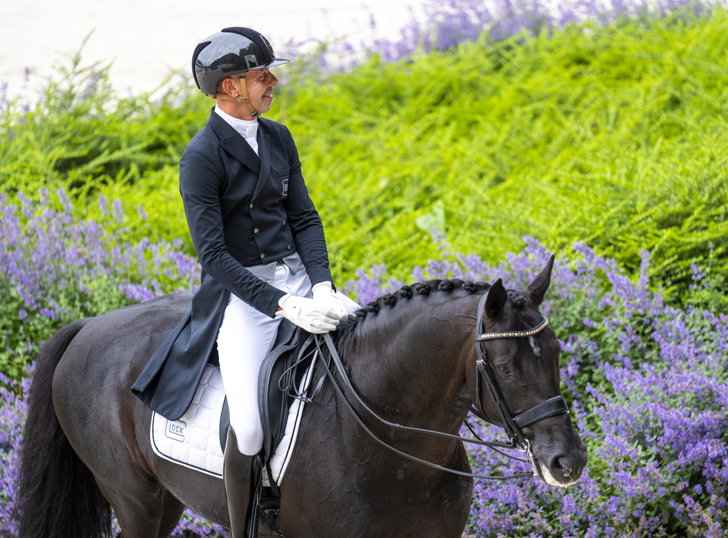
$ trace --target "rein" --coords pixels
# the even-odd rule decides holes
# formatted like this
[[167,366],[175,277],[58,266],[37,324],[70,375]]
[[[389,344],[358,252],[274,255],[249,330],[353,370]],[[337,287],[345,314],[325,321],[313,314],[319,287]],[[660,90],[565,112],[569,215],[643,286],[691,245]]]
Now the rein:
[[[520,414],[513,416],[508,409],[497,383],[484,346],[484,341],[502,338],[514,338],[529,337],[542,331],[548,324],[547,317],[537,326],[529,330],[498,333],[485,333],[483,322],[484,305],[489,292],[485,292],[478,305],[476,348],[476,402],[471,411],[478,416],[486,420],[481,404],[481,384],[480,377],[482,376],[500,412],[506,432],[509,437],[509,443],[465,438],[457,435],[421,428],[407,426],[388,421],[371,409],[353,387],[331,337],[328,333],[321,336],[313,335],[313,340],[319,353],[323,354],[320,340],[323,339],[332,361],[345,387],[354,397],[357,403],[379,422],[393,429],[429,435],[488,447],[508,457],[519,461],[528,461],[533,469],[532,473],[516,473],[512,475],[479,475],[445,467],[422,459],[397,449],[381,439],[367,426],[352,405],[337,382],[327,361],[322,361],[327,375],[338,394],[356,421],[369,436],[378,443],[397,454],[411,460],[436,469],[465,477],[482,479],[501,480],[533,476],[537,475],[530,444],[521,429],[540,420],[559,414],[568,412],[565,400],[559,395],[548,399]],[[526,453],[527,460],[516,457],[501,451],[500,449],[520,449]]]
[[[399,430],[420,433],[489,447],[514,448],[512,445],[498,442],[492,442],[463,438],[457,435],[425,429],[407,426],[391,422],[380,416],[367,405],[353,387],[345,371],[344,366],[328,332],[321,337],[314,335],[314,341],[319,353],[324,354],[319,340],[323,338],[332,360],[346,388],[352,393],[359,404],[378,421],[387,426]],[[377,436],[364,422],[345,395],[335,378],[327,361],[322,361],[327,375],[336,391],[353,417],[363,430],[375,441],[396,454],[426,466],[450,473],[470,478],[501,480],[533,476],[533,473],[520,473],[505,476],[489,475],[479,475],[446,467],[417,457],[402,451],[392,446]]]

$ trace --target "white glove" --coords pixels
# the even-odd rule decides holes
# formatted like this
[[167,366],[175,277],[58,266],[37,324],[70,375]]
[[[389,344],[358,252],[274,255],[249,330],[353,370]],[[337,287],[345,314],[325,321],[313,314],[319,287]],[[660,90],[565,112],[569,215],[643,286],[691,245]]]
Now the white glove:
[[339,320],[334,311],[327,306],[323,306],[319,304],[313,299],[286,294],[277,302],[282,309],[276,312],[276,316],[283,317],[287,319],[296,325],[313,334],[323,334],[335,330],[339,323]]
[[328,280],[317,284],[312,287],[313,299],[315,302],[323,308],[327,307],[331,309],[339,320],[345,319],[348,315],[348,311],[343,303],[336,293],[332,288],[332,284]]

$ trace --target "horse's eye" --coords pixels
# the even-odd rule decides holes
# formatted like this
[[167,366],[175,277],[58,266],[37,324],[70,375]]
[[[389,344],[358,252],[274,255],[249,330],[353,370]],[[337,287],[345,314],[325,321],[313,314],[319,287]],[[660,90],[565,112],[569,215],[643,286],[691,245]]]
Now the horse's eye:
[[498,372],[501,376],[509,376],[510,374],[510,369],[508,365],[502,364],[501,365],[497,365],[496,368]]

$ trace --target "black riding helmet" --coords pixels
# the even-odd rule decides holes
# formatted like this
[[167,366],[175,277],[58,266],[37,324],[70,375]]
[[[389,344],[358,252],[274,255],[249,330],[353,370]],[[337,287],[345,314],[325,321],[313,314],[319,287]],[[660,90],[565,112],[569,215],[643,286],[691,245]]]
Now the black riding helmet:
[[252,29],[241,27],[230,27],[223,29],[199,43],[195,49],[192,58],[192,66],[193,76],[198,87],[204,94],[214,96],[217,92],[217,85],[220,80],[226,77],[247,72],[254,69],[261,69],[286,63],[290,60],[277,58],[268,40],[260,33]]

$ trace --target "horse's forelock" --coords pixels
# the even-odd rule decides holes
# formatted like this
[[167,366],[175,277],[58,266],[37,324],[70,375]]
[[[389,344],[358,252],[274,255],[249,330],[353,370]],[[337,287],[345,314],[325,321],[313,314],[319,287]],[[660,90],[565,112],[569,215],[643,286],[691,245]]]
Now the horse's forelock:
[[521,292],[517,290],[509,289],[507,292],[508,299],[512,306],[516,311],[523,311],[527,303],[526,302],[526,298]]
[[505,327],[510,327],[506,330],[520,330],[524,328],[532,326],[542,320],[543,316],[539,311],[537,306],[533,304],[528,295],[526,295],[518,290],[510,289],[506,291],[508,299],[507,302],[509,308],[510,314],[506,313],[504,316],[506,323]]

